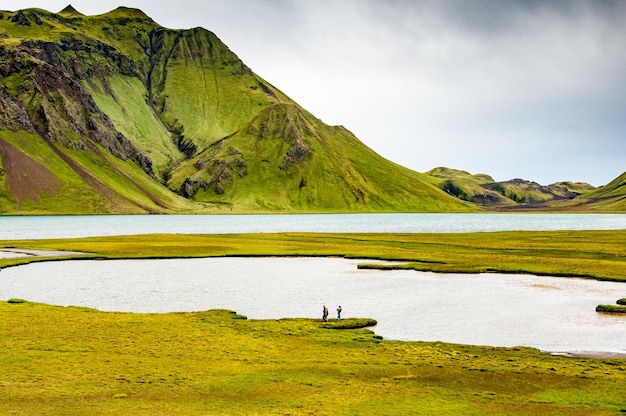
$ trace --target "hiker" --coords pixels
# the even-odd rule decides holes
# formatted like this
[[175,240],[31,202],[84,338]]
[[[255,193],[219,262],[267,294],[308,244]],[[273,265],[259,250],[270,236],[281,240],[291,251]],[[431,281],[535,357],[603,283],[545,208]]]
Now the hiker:
[[342,308],[341,306],[338,306],[337,311],[337,320],[339,321],[341,320],[341,316]]
[[328,309],[324,304],[323,309],[323,321],[327,322],[328,313]]

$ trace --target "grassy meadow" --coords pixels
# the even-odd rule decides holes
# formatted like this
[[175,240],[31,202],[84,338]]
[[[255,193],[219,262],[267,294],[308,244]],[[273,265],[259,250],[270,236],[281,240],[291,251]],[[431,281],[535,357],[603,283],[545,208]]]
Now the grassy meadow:
[[[334,256],[351,258],[391,260],[399,263],[380,266],[364,264],[360,267],[398,268],[438,272],[478,273],[485,272],[518,273],[589,278],[603,280],[626,281],[626,230],[609,230],[605,231],[530,231],[433,234],[337,233],[282,233],[203,235],[144,235],[69,239],[0,241],[0,247],[79,251],[98,258],[174,258],[230,256]],[[31,261],[50,260],[45,258],[0,259],[0,267]]]
[[[343,414],[598,415],[613,415],[626,413],[626,360],[613,358],[575,359],[546,355],[533,348],[500,348],[424,342],[399,342],[382,339],[365,327],[375,318],[325,322],[313,319],[248,320],[234,312],[220,310],[185,313],[149,314],[102,312],[87,308],[50,306],[14,299],[0,303],[0,414],[108,415],[211,414]],[[402,260],[397,266],[433,271],[531,273],[619,280],[626,276],[626,231],[563,231],[454,234],[329,234],[301,233],[222,235],[156,235],[0,242],[0,247],[83,251],[95,258],[146,258],[228,256],[340,256],[368,259]],[[0,268],[30,261],[54,260],[50,258],[0,259]]]

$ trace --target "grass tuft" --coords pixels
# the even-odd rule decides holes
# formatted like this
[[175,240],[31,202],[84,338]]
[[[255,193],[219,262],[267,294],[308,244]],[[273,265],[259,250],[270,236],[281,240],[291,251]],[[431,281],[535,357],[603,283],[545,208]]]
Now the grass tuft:
[[596,307],[596,312],[610,313],[621,314],[626,314],[626,306],[612,305],[601,304]]
[[369,327],[377,325],[377,321],[373,319],[355,318],[347,318],[339,321],[332,319],[319,325],[321,328],[334,329],[357,329]]

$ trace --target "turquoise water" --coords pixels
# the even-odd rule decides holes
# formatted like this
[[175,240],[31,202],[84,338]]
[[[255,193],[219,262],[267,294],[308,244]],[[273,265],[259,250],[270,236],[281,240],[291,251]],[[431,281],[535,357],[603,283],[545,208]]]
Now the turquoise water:
[[396,233],[435,232],[470,232],[524,230],[589,230],[626,229],[626,214],[302,214],[277,215],[126,215],[94,216],[0,216],[0,240],[13,239],[33,239],[164,233],[187,234],[264,233],[283,232],[391,232]]

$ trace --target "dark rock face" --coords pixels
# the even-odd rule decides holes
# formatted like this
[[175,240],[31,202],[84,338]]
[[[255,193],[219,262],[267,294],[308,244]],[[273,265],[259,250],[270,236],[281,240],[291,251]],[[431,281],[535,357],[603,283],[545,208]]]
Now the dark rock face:
[[34,133],[34,127],[28,115],[22,105],[11,97],[0,84],[0,130],[7,129],[13,131],[24,130],[30,133]]
[[306,145],[303,141],[297,141],[287,152],[282,162],[279,166],[281,170],[287,169],[290,165],[294,165],[305,159],[310,152],[309,148]]
[[[15,50],[0,49],[1,64],[0,73],[5,78],[19,78],[23,80],[15,89],[12,96],[5,88],[0,87],[0,100],[3,104],[0,113],[0,125],[13,130],[21,128],[28,131],[35,131],[46,141],[64,146],[70,149],[90,150],[92,146],[85,142],[86,137],[101,145],[115,156],[123,160],[130,159],[137,163],[145,172],[154,177],[151,160],[132,144],[126,137],[116,130],[112,122],[98,107],[91,96],[78,81],[95,74],[103,76],[110,70],[132,71],[132,63],[126,59],[121,59],[111,48],[97,44],[89,45],[79,42],[70,42],[65,39],[59,44],[48,42],[25,41]],[[85,48],[102,59],[84,66],[81,60],[70,60],[67,55],[67,49],[76,53],[85,52]]]
[[248,127],[247,133],[255,137],[259,140],[268,139],[277,139],[291,144],[279,166],[280,170],[285,170],[290,166],[297,164],[305,160],[311,151],[306,142],[305,136],[314,136],[315,132],[308,124],[300,112],[292,106],[287,104],[276,104],[263,111],[257,118],[257,120]]
[[11,19],[11,22],[17,25],[22,26],[30,26],[31,24],[26,15],[23,11],[19,10]]
[[242,153],[236,149],[231,147],[227,148],[225,154],[221,153],[222,148],[226,142],[226,138],[214,143],[200,155],[198,160],[194,164],[194,168],[198,170],[193,176],[186,179],[178,190],[179,194],[187,198],[192,198],[201,189],[208,190],[212,189],[217,195],[221,195],[225,193],[229,183],[235,177],[245,177],[248,173],[248,166]]

